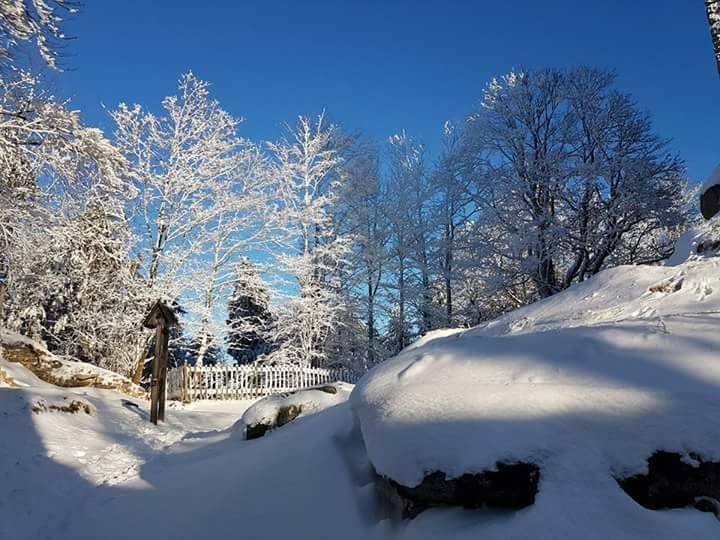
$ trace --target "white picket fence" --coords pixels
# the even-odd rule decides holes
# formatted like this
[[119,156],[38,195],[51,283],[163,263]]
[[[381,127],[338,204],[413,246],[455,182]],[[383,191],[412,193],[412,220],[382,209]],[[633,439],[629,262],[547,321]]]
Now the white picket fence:
[[362,376],[347,368],[336,368],[330,369],[285,365],[276,366],[249,364],[238,366],[204,366],[200,367],[184,366],[169,370],[167,376],[167,398],[186,402],[211,399],[252,399],[282,392],[288,392],[312,386],[339,381],[354,383]]

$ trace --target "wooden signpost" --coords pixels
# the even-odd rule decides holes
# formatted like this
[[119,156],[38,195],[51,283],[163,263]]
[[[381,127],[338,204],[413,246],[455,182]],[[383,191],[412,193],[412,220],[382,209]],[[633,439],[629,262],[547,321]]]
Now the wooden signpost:
[[165,403],[168,354],[169,328],[177,325],[178,321],[172,310],[161,301],[157,301],[143,321],[143,326],[156,330],[155,341],[155,353],[153,361],[151,384],[151,403],[150,418],[152,423],[157,424],[158,420],[165,421]]

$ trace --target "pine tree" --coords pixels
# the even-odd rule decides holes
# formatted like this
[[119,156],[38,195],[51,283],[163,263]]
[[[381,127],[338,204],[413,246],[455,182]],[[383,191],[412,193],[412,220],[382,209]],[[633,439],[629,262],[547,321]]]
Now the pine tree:
[[269,300],[267,292],[256,268],[247,260],[243,260],[236,271],[237,275],[232,295],[228,304],[227,333],[226,341],[228,354],[239,364],[254,362],[261,355],[270,351],[270,347],[266,337],[272,318],[269,308]]

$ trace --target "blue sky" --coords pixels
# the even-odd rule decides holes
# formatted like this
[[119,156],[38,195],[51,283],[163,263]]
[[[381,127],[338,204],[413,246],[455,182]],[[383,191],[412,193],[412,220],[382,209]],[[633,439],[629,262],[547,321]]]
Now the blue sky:
[[564,67],[585,64],[615,70],[618,88],[632,94],[641,107],[653,113],[657,133],[673,139],[672,148],[685,159],[692,179],[701,181],[720,160],[720,78],[716,73],[702,0],[605,0],[425,1],[360,1],[158,0],[87,0],[81,13],[67,29],[76,39],[67,46],[65,62],[69,70],[53,78],[58,92],[70,98],[88,122],[109,129],[110,123],[100,104],[112,107],[122,100],[157,107],[161,98],[173,92],[178,75],[189,69],[213,84],[214,93],[226,109],[246,119],[242,134],[255,139],[275,139],[299,113],[316,113],[324,108],[349,131],[362,131],[379,142],[404,128],[434,152],[444,120],[461,118],[478,104],[483,87],[490,78],[514,68]]

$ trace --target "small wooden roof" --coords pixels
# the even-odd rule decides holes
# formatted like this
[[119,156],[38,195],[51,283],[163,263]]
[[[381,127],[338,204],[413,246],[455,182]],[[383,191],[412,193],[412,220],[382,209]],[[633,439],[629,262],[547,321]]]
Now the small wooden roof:
[[147,328],[154,329],[162,322],[164,326],[169,327],[178,325],[178,319],[172,310],[162,301],[158,300],[153,306],[143,322],[143,326]]

